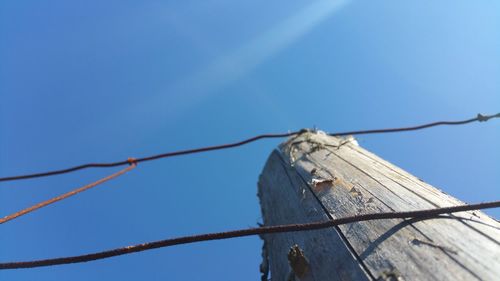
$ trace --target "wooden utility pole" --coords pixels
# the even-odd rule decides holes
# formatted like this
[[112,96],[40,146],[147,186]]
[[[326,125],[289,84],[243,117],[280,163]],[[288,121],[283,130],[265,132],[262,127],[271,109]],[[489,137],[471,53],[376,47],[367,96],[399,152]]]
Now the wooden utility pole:
[[[461,280],[500,280],[500,223],[478,210],[451,214],[429,219],[389,219],[358,222],[320,230],[262,235],[265,242],[264,261],[261,270],[265,272],[269,269],[272,280]],[[288,140],[271,154],[259,179],[258,192],[265,226],[270,225],[312,222],[370,213],[408,211],[460,205],[464,203],[423,182],[419,179],[358,146],[354,139],[340,139],[317,132],[305,132]]]

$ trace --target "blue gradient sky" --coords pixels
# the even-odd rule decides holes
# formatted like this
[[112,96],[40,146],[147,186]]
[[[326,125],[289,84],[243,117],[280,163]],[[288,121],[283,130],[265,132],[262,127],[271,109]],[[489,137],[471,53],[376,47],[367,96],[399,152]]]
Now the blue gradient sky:
[[[498,113],[500,102],[500,1],[253,1],[21,1],[0,2],[0,177],[60,168],[86,162],[111,161],[175,150],[234,141],[264,132],[280,132],[314,126],[329,131],[405,126],[443,119],[466,119],[481,113]],[[250,227],[261,221],[255,183],[268,155],[280,141],[268,140],[237,149],[144,163],[127,175],[85,193],[0,226],[0,262],[81,254],[181,235]],[[360,145],[467,203],[499,199],[500,122],[494,120],[460,127],[445,127],[400,134],[364,136],[358,138]],[[15,271],[0,271],[0,280],[258,280],[261,242],[255,237],[166,248],[89,263]],[[114,170],[89,170],[61,176],[0,184],[0,217],[100,178]],[[499,209],[487,212],[499,218]]]

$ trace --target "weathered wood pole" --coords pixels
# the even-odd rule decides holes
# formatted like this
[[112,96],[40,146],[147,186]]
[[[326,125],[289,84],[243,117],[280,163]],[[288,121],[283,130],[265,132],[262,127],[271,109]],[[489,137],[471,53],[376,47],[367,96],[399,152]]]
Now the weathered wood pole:
[[[438,218],[419,220],[388,219],[359,222],[321,230],[263,235],[272,280],[496,280],[500,280],[500,223],[479,211],[443,215]],[[369,213],[418,210],[465,204],[460,201],[425,183],[408,173],[358,146],[354,139],[340,139],[316,132],[307,132],[291,138],[272,152],[259,179],[258,192],[265,226],[270,225],[311,222]]]

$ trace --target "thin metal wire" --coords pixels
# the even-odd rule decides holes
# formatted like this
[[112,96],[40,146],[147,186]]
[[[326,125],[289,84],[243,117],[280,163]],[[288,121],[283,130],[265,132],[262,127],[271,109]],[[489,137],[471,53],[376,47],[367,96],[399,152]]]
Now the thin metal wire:
[[477,117],[466,120],[460,121],[440,121],[422,125],[410,127],[397,128],[385,129],[367,130],[361,131],[354,131],[338,133],[331,133],[328,135],[334,136],[357,135],[366,134],[387,133],[391,133],[398,132],[419,130],[436,126],[445,125],[463,125],[469,123],[478,121],[483,122],[487,121],[493,118],[500,118],[500,113],[493,115],[486,115],[478,114]]
[[442,214],[474,210],[500,207],[500,201],[495,201],[476,204],[421,210],[416,211],[400,212],[374,213],[347,217],[325,221],[301,224],[292,224],[272,226],[267,226],[223,232],[203,234],[149,242],[105,251],[82,255],[29,261],[13,262],[0,263],[0,269],[10,269],[29,268],[85,262],[108,258],[142,251],[171,246],[205,241],[225,239],[255,235],[270,234],[288,232],[303,231],[321,229],[351,223],[370,220],[403,218],[411,218],[428,219]]
[[106,177],[84,186],[63,194],[45,201],[39,203],[30,207],[24,209],[15,213],[8,215],[0,219],[0,224],[2,224],[22,216],[39,209],[77,194],[87,190],[96,186],[100,184],[115,178],[131,170],[137,166],[133,162],[130,166],[115,173]]
[[[274,138],[280,138],[287,137],[309,131],[308,129],[301,129],[303,130],[286,133],[270,134],[264,134],[256,136],[237,142],[219,145],[169,152],[136,159],[136,163],[183,155],[205,152],[210,151],[226,149],[241,146],[261,139]],[[410,127],[394,128],[340,132],[329,133],[329,135],[335,136],[356,135],[367,134],[388,133],[419,130],[431,127],[445,125],[461,125],[478,121],[483,122],[493,118],[500,118],[500,113],[493,115],[484,115],[478,114],[477,117],[460,121],[440,121],[422,125]],[[15,176],[1,177],[0,182],[28,179],[63,174],[89,168],[103,168],[120,166],[129,164],[128,160],[105,163],[92,163],[84,164],[64,169],[50,171],[46,172],[22,175]]]

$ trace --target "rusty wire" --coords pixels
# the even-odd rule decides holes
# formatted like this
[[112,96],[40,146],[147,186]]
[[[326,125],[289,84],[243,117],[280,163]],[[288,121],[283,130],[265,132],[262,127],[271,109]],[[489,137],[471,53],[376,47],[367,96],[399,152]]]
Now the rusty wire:
[[[287,133],[269,134],[265,134],[259,135],[237,142],[219,145],[169,152],[135,159],[136,163],[149,161],[177,156],[204,152],[231,148],[241,146],[261,139],[272,138],[278,138],[287,137],[309,131],[309,129],[303,129],[301,130]],[[493,118],[500,118],[500,113],[493,115],[486,115],[478,114],[475,118],[459,121],[440,121],[417,126],[409,127],[366,130],[328,133],[328,135],[335,136],[356,135],[367,134],[388,133],[419,130],[436,126],[447,125],[461,125],[478,121],[483,122]],[[50,176],[68,173],[89,168],[103,168],[121,166],[129,164],[128,160],[105,163],[88,163],[64,169],[56,170],[45,172],[14,176],[0,177],[0,182],[27,179]]]
[[443,214],[450,213],[500,207],[500,201],[482,203],[413,211],[377,213],[365,214],[317,222],[298,224],[292,224],[272,226],[265,226],[254,228],[236,230],[225,232],[211,233],[181,237],[144,243],[100,252],[75,256],[47,259],[28,261],[0,263],[0,269],[15,269],[39,267],[57,265],[86,262],[159,248],[205,241],[226,239],[246,236],[312,230],[327,228],[339,225],[369,220],[405,218],[410,218],[429,219]]
[[22,216],[39,209],[54,203],[65,199],[92,188],[100,184],[115,178],[131,170],[137,166],[134,162],[130,162],[130,166],[115,173],[79,188],[73,190],[63,194],[47,200],[12,214],[6,216],[0,219],[0,224],[2,224]]

